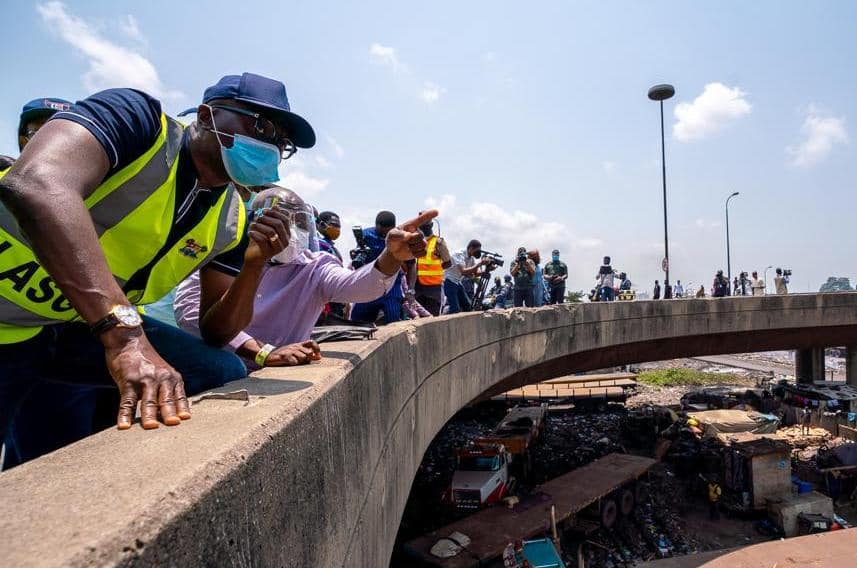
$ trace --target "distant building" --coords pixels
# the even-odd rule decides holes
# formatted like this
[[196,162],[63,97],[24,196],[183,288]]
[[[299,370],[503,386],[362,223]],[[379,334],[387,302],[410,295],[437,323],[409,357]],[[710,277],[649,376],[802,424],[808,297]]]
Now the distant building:
[[820,288],[819,292],[822,293],[832,292],[853,291],[854,289],[850,284],[849,278],[845,277],[835,277],[831,276]]

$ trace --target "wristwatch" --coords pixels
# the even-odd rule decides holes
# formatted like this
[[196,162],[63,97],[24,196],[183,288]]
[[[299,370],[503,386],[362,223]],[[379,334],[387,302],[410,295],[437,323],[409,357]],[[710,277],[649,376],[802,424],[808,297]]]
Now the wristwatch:
[[126,305],[115,305],[105,317],[90,326],[91,331],[94,335],[98,335],[115,327],[132,328],[141,326],[142,320],[137,310],[134,306]]

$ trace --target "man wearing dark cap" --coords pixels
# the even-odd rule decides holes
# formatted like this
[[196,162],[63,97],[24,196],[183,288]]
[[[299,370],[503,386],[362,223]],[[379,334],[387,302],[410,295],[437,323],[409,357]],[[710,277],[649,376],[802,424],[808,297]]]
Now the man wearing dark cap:
[[24,105],[20,117],[18,128],[18,136],[19,150],[22,150],[29,141],[35,134],[47,121],[51,117],[56,113],[60,111],[67,111],[71,107],[71,103],[63,99],[55,98],[41,98],[30,101]]
[[[401,314],[402,302],[404,298],[401,285],[402,272],[400,272],[392,288],[382,296],[370,302],[362,303],[355,303],[352,307],[350,319],[354,321],[373,322],[378,318],[380,312],[384,313],[384,323],[388,324],[402,319]],[[366,244],[370,251],[367,257],[366,263],[374,262],[384,250],[386,236],[396,225],[396,217],[391,211],[380,211],[376,216],[374,227],[363,229],[363,236]],[[408,265],[409,270],[413,269],[414,264],[412,260]]]
[[566,264],[560,260],[560,252],[557,248],[552,251],[552,258],[551,262],[547,263],[544,268],[544,277],[549,287],[550,293],[549,304],[559,304],[564,302],[566,286],[566,282],[568,275]]
[[[30,101],[24,105],[19,119],[18,130],[18,137],[19,151],[22,151],[24,147],[27,143],[52,115],[61,110],[68,110],[72,104],[64,99],[52,98],[41,98]],[[11,167],[15,160],[11,157],[0,155],[0,171],[3,171]]]
[[[131,427],[139,402],[143,428],[177,424],[191,417],[186,395],[246,375],[245,367],[235,355],[218,350],[181,331],[140,316],[136,307],[157,300],[195,270],[201,270],[200,327],[202,338],[213,347],[223,345],[251,321],[254,293],[265,262],[289,245],[288,217],[278,209],[265,211],[249,224],[234,183],[250,188],[278,180],[278,165],[300,148],[313,147],[316,137],[308,122],[291,111],[283,83],[251,73],[226,76],[205,91],[196,122],[187,127],[162,113],[160,101],[134,89],[110,89],[93,95],[55,114],[29,141],[19,159],[0,180],[0,404],[0,435],[5,435],[26,395],[46,382],[119,386],[120,401],[117,423],[121,430]],[[50,436],[53,409],[44,409],[36,423]],[[86,416],[80,415],[82,433]]]

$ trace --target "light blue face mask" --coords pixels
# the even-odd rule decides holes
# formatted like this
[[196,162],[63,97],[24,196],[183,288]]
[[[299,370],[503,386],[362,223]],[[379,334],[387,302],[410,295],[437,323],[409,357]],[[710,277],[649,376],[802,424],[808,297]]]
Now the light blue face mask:
[[[282,155],[279,148],[275,145],[257,140],[253,138],[239,134],[230,134],[218,131],[214,120],[214,113],[212,108],[212,131],[217,135],[221,150],[222,160],[227,173],[232,181],[246,187],[264,185],[279,180],[278,166],[281,160]],[[231,148],[225,147],[220,140],[220,135],[233,138],[233,144]]]

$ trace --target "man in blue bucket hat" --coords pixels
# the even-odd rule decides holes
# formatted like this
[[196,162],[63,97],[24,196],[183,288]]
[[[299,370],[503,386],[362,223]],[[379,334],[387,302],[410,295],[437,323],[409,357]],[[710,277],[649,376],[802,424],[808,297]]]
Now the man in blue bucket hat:
[[[0,175],[0,383],[0,435],[4,436],[15,421],[28,426],[16,429],[22,462],[88,433],[92,418],[90,397],[63,396],[65,407],[52,406],[51,388],[118,387],[119,409],[116,421],[120,430],[131,427],[139,403],[142,426],[175,425],[191,417],[186,396],[247,375],[239,357],[216,348],[230,340],[250,322],[255,289],[265,262],[289,245],[288,217],[279,210],[266,210],[250,224],[235,185],[258,186],[278,180],[278,165],[301,148],[313,147],[316,135],[307,121],[291,111],[284,84],[276,80],[250,73],[226,76],[205,91],[195,122],[186,127],[162,112],[160,102],[143,92],[129,88],[104,90],[57,112],[34,134],[13,166]],[[154,302],[197,269],[201,279],[200,339],[139,314],[137,306]],[[57,416],[74,416],[75,428],[56,428]]]

